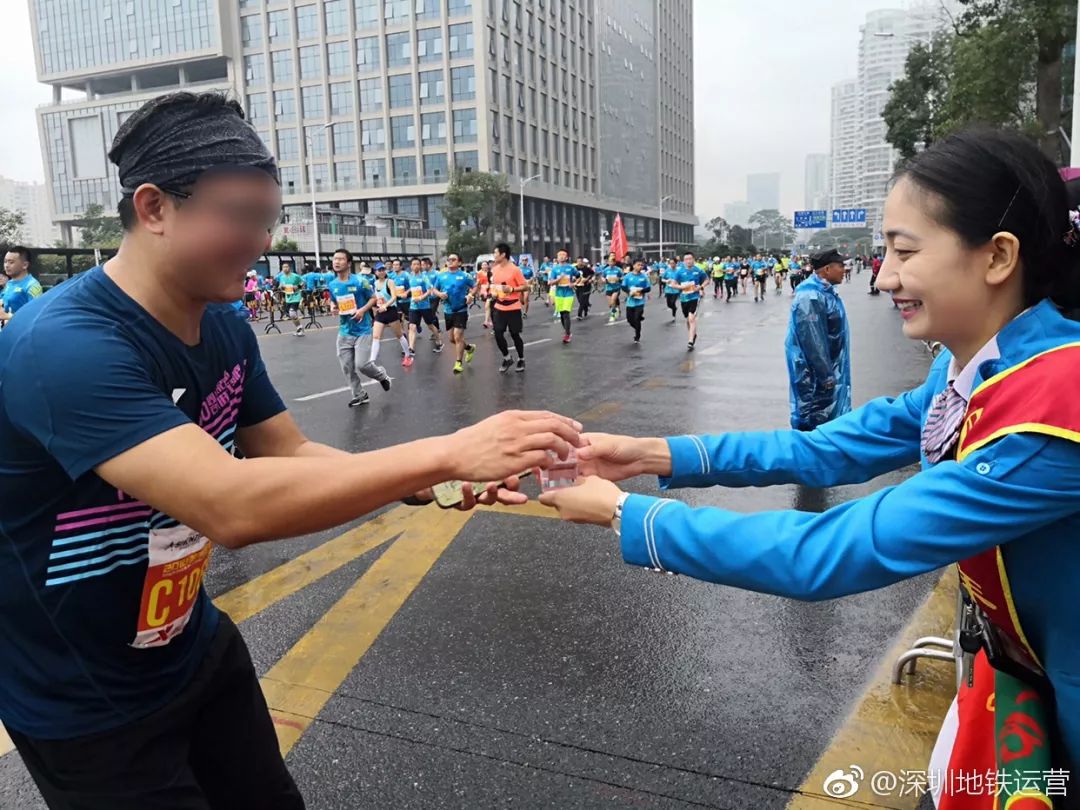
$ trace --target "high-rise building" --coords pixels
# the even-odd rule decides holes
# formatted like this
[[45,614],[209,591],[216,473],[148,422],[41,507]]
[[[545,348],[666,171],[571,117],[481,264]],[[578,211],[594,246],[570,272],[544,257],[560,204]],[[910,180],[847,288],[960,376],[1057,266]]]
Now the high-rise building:
[[824,210],[830,207],[829,191],[830,187],[830,159],[828,154],[808,154],[805,160],[804,183],[804,205],[806,210]]
[[48,198],[48,192],[44,184],[18,181],[0,176],[0,208],[22,213],[24,221],[19,238],[29,247],[50,247],[61,238],[60,230],[51,220]]
[[957,0],[941,0],[931,3],[915,3],[906,9],[890,8],[870,12],[860,30],[857,79],[834,85],[832,95],[832,207],[866,207],[868,227],[880,229],[882,211],[888,182],[894,170],[898,154],[886,140],[886,126],[881,115],[889,96],[889,85],[903,76],[908,52],[914,44],[929,42],[934,32],[944,27],[960,10]]
[[[665,31],[690,42],[691,0],[195,0],[146,3],[105,0],[30,0],[39,80],[54,86],[53,104],[38,110],[42,145],[54,216],[68,226],[93,202],[113,209],[121,192],[105,152],[122,120],[152,96],[181,89],[230,91],[240,99],[250,120],[278,159],[290,235],[304,248],[312,247],[311,198],[314,189],[323,244],[380,252],[369,236],[419,231],[440,237],[446,232],[441,205],[452,170],[504,172],[515,195],[525,179],[525,250],[544,256],[563,246],[580,255],[596,248],[620,211],[631,245],[658,241],[659,203],[663,195],[665,242],[691,241],[694,224],[692,54],[689,48],[660,50]],[[82,100],[61,102],[62,87],[84,93]]]
[[763,210],[780,210],[780,173],[762,173],[748,175],[746,179],[747,199],[753,213]]
[[735,201],[737,202],[727,203],[724,208],[724,220],[731,226],[748,227],[750,218],[758,209],[753,208],[749,202],[745,201]]
[[855,207],[858,199],[860,142],[859,135],[859,97],[857,80],[848,80],[833,85],[831,92],[831,157],[830,208],[846,208]]

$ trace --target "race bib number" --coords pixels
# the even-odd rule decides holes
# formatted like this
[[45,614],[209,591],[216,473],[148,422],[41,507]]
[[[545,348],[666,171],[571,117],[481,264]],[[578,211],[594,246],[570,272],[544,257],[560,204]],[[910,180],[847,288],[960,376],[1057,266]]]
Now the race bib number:
[[636,298],[643,296],[643,291],[640,287],[636,287],[631,289],[631,295]]
[[403,287],[396,283],[392,284],[391,288],[395,296],[399,297],[403,296],[405,291]]
[[349,293],[337,297],[337,306],[340,314],[347,315],[356,312],[357,308],[356,298],[354,294]]
[[619,282],[619,277],[616,275],[609,275],[606,277],[607,283],[614,285]]
[[166,529],[151,529],[149,535],[149,563],[142,594],[135,638],[131,644],[136,650],[164,646],[181,633],[187,625],[209,563],[211,548],[209,540],[199,532],[181,525]]
[[413,287],[411,290],[411,296],[413,301],[419,301],[423,299],[424,295],[424,289],[417,287]]
[[295,291],[295,287],[292,285],[284,285],[283,290],[286,295],[292,295]]
[[571,283],[570,277],[567,275],[560,276],[560,277],[558,282],[559,286],[569,286]]
[[376,305],[381,308],[386,306],[387,301],[385,297],[381,295],[376,295]]

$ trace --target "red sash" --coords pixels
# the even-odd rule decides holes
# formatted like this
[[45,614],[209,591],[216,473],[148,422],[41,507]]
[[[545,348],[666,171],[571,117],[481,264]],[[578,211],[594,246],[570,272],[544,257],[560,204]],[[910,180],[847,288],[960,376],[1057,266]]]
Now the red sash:
[[[1056,794],[1047,779],[1031,780],[1023,778],[1031,773],[1047,774],[1051,762],[1048,734],[1048,713],[1038,693],[1013,676],[991,668],[984,651],[975,656],[973,684],[961,683],[957,701],[958,713],[952,750],[945,757],[948,777],[993,773],[995,784],[976,791],[950,790],[942,794],[938,810],[1047,810]],[[1036,356],[989,379],[971,395],[957,447],[956,460],[961,461],[976,450],[1010,433],[1040,433],[1080,442],[1080,394],[1077,373],[1080,369],[1080,344],[1068,344]],[[961,585],[993,624],[1006,654],[1038,675],[1044,669],[1022,630],[1012,594],[1001,549],[997,546],[958,564]]]
[[[957,460],[962,461],[972,452],[1006,435],[1014,433],[1040,433],[1080,442],[1080,344],[1068,344],[1035,356],[994,376],[977,388],[970,398],[957,447]],[[1022,630],[1011,592],[1001,549],[997,547],[958,563],[962,585],[996,627],[1002,632],[1010,655],[1037,672],[1042,672],[1042,666]]]

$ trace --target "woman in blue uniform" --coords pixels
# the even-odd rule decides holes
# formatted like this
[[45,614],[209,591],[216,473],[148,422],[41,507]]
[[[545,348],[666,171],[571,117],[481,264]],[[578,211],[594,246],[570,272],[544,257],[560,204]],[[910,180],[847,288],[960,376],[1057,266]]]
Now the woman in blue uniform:
[[[1080,570],[1080,328],[1060,311],[1080,305],[1080,241],[1064,185],[1052,163],[1022,136],[979,130],[952,136],[918,155],[899,170],[883,211],[888,252],[877,283],[898,304],[906,337],[945,344],[924,385],[893,398],[879,398],[809,433],[789,431],[646,439],[593,434],[578,456],[584,478],[576,487],[542,496],[571,521],[613,526],[620,534],[624,561],[717,583],[806,600],[828,599],[882,587],[958,562],[966,597],[964,634],[970,648],[992,664],[991,680],[1009,677],[1042,693],[1047,727],[1037,749],[1053,749],[1055,766],[1080,765],[1080,627],[1076,607]],[[623,492],[613,482],[648,473],[660,475],[660,488],[800,484],[821,488],[861,482],[919,461],[923,470],[903,483],[819,514],[785,511],[749,515]]]

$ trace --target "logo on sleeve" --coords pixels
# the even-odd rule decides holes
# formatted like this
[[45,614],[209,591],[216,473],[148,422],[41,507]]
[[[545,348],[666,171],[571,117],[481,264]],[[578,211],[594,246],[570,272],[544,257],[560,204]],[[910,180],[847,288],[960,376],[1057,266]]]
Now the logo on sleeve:
[[174,405],[177,405],[182,396],[186,393],[186,388],[178,388],[173,390],[171,396]]

